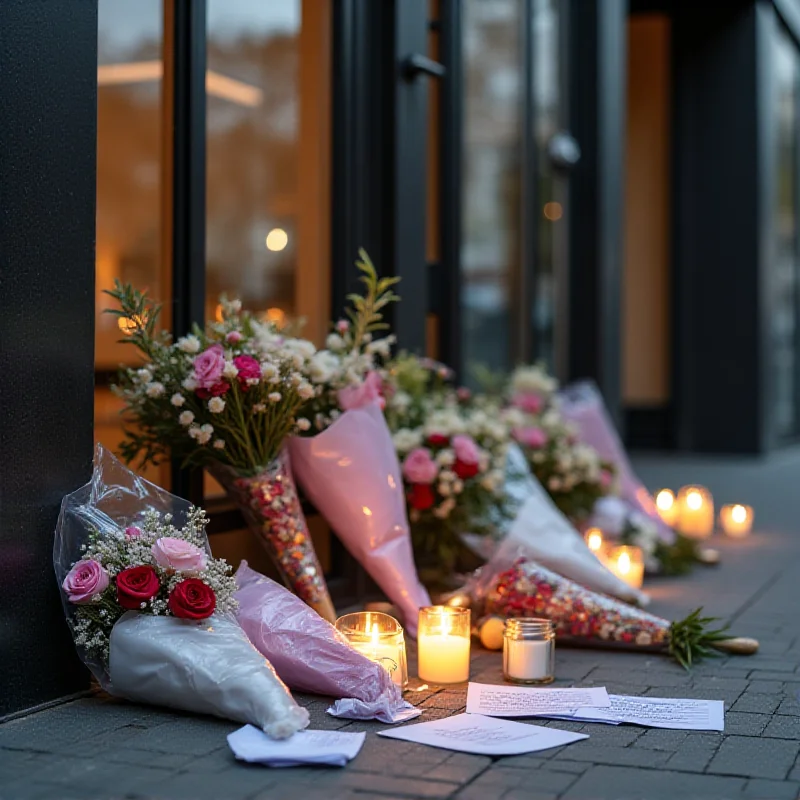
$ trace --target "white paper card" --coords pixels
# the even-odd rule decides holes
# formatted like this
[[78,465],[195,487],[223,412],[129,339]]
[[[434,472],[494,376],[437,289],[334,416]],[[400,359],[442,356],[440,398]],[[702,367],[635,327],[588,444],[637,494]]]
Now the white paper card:
[[648,727],[688,730],[724,731],[724,702],[715,700],[657,698],[610,695],[611,706],[607,708],[577,708],[572,716],[574,720],[633,724]]
[[582,688],[551,688],[547,689],[485,684],[470,682],[468,686],[466,712],[472,714],[507,717],[542,716],[551,714],[572,715],[577,708],[590,707],[610,707],[609,695],[604,687]]
[[252,763],[258,763],[273,767],[280,767],[313,764],[343,766],[358,754],[365,739],[366,733],[351,733],[335,731],[313,730],[301,731],[284,740],[273,740],[254,726],[248,725],[228,735],[228,742],[237,759]]
[[397,729],[379,731],[378,735],[466,753],[495,756],[515,755],[543,750],[568,744],[588,737],[587,735],[473,714],[460,714],[448,718],[410,725]]

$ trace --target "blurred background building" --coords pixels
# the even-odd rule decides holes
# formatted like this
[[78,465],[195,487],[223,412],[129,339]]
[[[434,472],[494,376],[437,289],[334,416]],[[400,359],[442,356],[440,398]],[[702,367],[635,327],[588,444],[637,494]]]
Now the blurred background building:
[[[13,379],[3,391],[0,533],[5,565],[42,595],[35,630],[64,627],[47,563],[58,501],[89,476],[93,438],[113,448],[120,441],[119,405],[108,389],[117,368],[129,358],[117,320],[102,313],[115,278],[134,283],[165,303],[165,323],[177,332],[216,314],[220,292],[241,296],[246,306],[278,322],[304,317],[308,336],[320,343],[357,281],[353,261],[363,245],[383,273],[401,275],[403,300],[391,319],[402,346],[446,361],[470,384],[481,365],[497,372],[534,359],[543,361],[564,381],[595,379],[630,446],[704,453],[761,454],[795,441],[800,433],[800,242],[799,232],[800,0],[408,0],[6,0],[0,7],[0,92],[6,109],[0,124],[4,303],[2,362]],[[84,675],[74,664],[56,677],[42,666],[42,642],[8,616],[3,658],[29,676],[11,691],[10,709],[30,706],[73,689]],[[212,508],[215,553],[264,561],[211,482],[164,467],[147,476]],[[313,522],[335,597],[349,599],[363,591],[363,579],[318,519]],[[59,379],[30,376],[22,363],[57,364]],[[73,648],[65,633],[45,645],[60,654]]]

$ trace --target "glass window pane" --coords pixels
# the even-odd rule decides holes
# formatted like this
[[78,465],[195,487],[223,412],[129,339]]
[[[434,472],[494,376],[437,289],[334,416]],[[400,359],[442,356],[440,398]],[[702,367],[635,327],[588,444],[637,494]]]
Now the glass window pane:
[[[161,98],[163,9],[161,0],[98,0],[98,84],[96,262],[96,352],[97,388],[95,394],[95,438],[114,451],[122,438],[119,416],[121,402],[111,394],[108,386],[120,363],[133,363],[136,351],[118,343],[122,333],[117,319],[102,312],[112,302],[102,291],[113,287],[116,277],[146,290],[156,299],[166,299],[161,255]],[[144,472],[151,479],[163,482],[167,477],[163,470],[151,468]]]
[[798,161],[797,142],[798,50],[788,35],[780,29],[774,48],[774,69],[776,89],[775,119],[777,158],[773,264],[771,287],[773,313],[771,317],[774,399],[774,421],[778,435],[785,436],[797,432],[797,389],[795,382],[797,353],[795,348],[796,332],[796,305],[798,257],[797,218],[797,187]]
[[519,0],[466,0],[463,4],[464,28],[463,39],[465,92],[463,183],[462,295],[461,299],[465,374],[469,376],[475,364],[489,365],[494,369],[509,368],[511,359],[513,291],[519,276],[521,253],[520,220],[520,119],[523,80],[521,46],[522,6]]

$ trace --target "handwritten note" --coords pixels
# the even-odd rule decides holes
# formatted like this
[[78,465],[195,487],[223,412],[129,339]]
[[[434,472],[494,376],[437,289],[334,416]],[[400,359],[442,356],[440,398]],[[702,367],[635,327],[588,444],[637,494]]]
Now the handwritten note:
[[724,731],[724,702],[715,700],[658,698],[609,695],[611,705],[606,708],[577,708],[572,715],[572,719],[591,722],[626,723],[649,727],[691,730]]
[[248,725],[228,735],[228,742],[237,759],[252,763],[258,763],[273,767],[287,767],[309,764],[343,766],[358,754],[364,742],[366,734],[319,730],[308,730],[299,732],[284,740],[273,740],[254,726]]
[[483,684],[470,682],[468,686],[466,713],[502,717],[544,716],[552,714],[571,715],[577,708],[590,707],[600,708],[610,706],[609,697],[604,687],[583,688],[551,688],[547,689]]
[[473,714],[461,714],[439,720],[405,726],[401,728],[378,732],[379,736],[394,738],[440,748],[474,754],[496,756],[515,755],[543,750],[568,744],[588,737],[584,734],[580,734]]

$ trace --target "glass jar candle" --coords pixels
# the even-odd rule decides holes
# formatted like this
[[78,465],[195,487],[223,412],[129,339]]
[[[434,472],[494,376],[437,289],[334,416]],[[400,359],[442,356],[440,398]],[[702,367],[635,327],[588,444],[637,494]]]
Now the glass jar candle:
[[740,504],[722,506],[720,513],[720,521],[723,529],[726,534],[734,538],[742,538],[748,536],[751,531],[753,523],[753,511],[752,507]]
[[709,490],[702,486],[685,486],[680,489],[678,497],[679,510],[678,523],[680,532],[691,538],[702,539],[711,536],[714,530],[715,519],[713,498]]
[[643,552],[639,547],[631,546],[619,546],[608,550],[604,562],[607,568],[619,578],[633,588],[642,588],[644,575],[644,561]]
[[336,628],[356,651],[382,666],[391,674],[393,682],[401,688],[407,687],[408,679],[406,652],[403,628],[397,620],[385,613],[367,611],[348,614],[341,617],[336,621]]
[[419,612],[418,639],[418,675],[421,680],[434,684],[446,684],[463,682],[469,680],[471,627],[470,622],[471,614],[468,608],[444,606],[422,607]]
[[534,618],[511,618],[506,621],[503,645],[503,669],[504,679],[510,682],[524,684],[548,684],[554,680],[555,635],[554,625],[549,620]]

